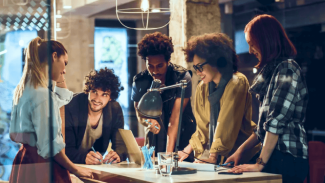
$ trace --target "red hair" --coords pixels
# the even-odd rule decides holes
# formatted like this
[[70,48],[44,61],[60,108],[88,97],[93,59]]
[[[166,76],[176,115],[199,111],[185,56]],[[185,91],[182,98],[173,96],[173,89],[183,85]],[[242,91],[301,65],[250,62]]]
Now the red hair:
[[287,35],[284,29],[278,20],[274,17],[270,15],[264,14],[254,17],[246,26],[244,32],[248,34],[252,43],[258,47],[260,51],[261,57],[262,57],[260,61],[256,66],[257,68],[264,66],[268,62],[275,59],[283,57],[284,58],[291,58],[296,56],[297,52],[295,47],[290,40]]

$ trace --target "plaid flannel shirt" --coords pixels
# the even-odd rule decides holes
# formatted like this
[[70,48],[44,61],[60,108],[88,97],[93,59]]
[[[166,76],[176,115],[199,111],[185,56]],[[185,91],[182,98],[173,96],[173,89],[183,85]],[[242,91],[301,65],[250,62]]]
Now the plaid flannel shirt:
[[308,101],[307,86],[301,72],[301,69],[297,63],[291,59],[286,60],[276,60],[269,63],[265,66],[263,68],[255,79],[253,85],[251,86],[250,91],[256,93],[259,100],[260,100],[259,117],[258,124],[254,131],[262,143],[263,143],[265,137],[266,131],[279,135],[279,138],[275,148],[285,153],[286,152],[291,154],[295,157],[298,157],[306,159],[308,155],[308,149],[306,133],[304,127],[307,103]]

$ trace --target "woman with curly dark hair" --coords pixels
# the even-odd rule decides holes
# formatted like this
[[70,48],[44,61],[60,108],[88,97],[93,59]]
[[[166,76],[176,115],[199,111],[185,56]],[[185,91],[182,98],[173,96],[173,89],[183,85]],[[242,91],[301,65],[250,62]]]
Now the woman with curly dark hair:
[[[170,62],[171,56],[174,50],[173,47],[172,38],[169,37],[159,32],[145,35],[138,44],[138,54],[146,63],[147,69],[134,76],[131,99],[133,100],[135,109],[137,108],[138,103],[142,97],[150,87],[153,80],[157,79],[161,80],[161,84],[166,86],[173,85],[182,80],[186,80],[188,84],[185,93],[182,126],[182,133],[180,139],[180,148],[184,148],[187,144],[190,137],[195,130],[195,126],[196,126],[190,103],[191,91],[191,74],[184,68]],[[163,104],[163,113],[160,119],[148,119],[147,117],[141,116],[141,113],[137,110],[136,111],[139,123],[145,126],[146,136],[145,144],[147,145],[156,147],[155,152],[174,152],[177,135],[180,110],[181,100],[181,88],[177,88],[164,91],[162,94]]]
[[[194,105],[194,113],[197,123],[197,130],[192,136],[187,147],[183,151],[179,151],[180,161],[187,157],[193,150],[196,158],[201,158],[194,161],[197,163],[223,163],[224,160],[237,150],[238,147],[253,133],[253,129],[256,125],[251,120],[252,114],[251,95],[248,91],[249,83],[246,77],[241,73],[237,72],[237,67],[238,59],[233,47],[233,42],[229,37],[222,33],[212,33],[193,37],[188,41],[187,46],[184,50],[187,62],[193,62],[193,66],[202,81],[198,85],[196,91]],[[243,155],[243,161],[248,162],[259,150],[260,145],[258,143],[252,150]]]
[[[119,128],[124,128],[124,122],[122,110],[118,102],[114,101],[118,98],[119,93],[122,89],[118,76],[115,75],[113,70],[105,68],[98,71],[93,70],[89,74],[85,76],[85,81],[84,92],[75,95],[70,103],[65,106],[66,138],[66,154],[74,163],[94,165],[109,162],[116,163],[124,159],[123,154],[125,147],[116,141],[116,134]],[[111,139],[113,150],[106,155],[105,153]],[[94,148],[96,152],[92,151]]]

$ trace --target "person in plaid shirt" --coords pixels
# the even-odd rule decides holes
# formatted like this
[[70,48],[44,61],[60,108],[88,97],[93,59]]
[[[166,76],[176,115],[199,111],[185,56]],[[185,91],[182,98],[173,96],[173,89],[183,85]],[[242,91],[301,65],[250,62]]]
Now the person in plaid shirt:
[[257,57],[259,61],[257,67],[262,68],[251,86],[250,91],[256,95],[260,102],[259,115],[259,119],[258,124],[250,138],[245,141],[232,156],[227,159],[226,163],[234,161],[236,166],[243,154],[260,142],[264,143],[259,157],[256,161],[256,164],[246,164],[237,166],[228,171],[233,172],[256,172],[261,171],[269,173],[281,174],[284,183],[289,182],[303,182],[308,173],[308,149],[306,133],[304,127],[305,118],[308,99],[307,86],[300,67],[292,58],[296,55],[296,49],[289,39],[280,23],[272,15],[259,15],[252,20],[246,25],[245,30],[246,41],[249,43],[249,52]]

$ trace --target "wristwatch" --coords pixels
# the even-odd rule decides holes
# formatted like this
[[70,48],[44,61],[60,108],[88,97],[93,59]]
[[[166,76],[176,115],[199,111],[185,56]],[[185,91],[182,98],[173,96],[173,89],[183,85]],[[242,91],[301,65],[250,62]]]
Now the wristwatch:
[[259,164],[265,166],[267,164],[263,162],[262,158],[257,158],[256,160],[256,164]]

